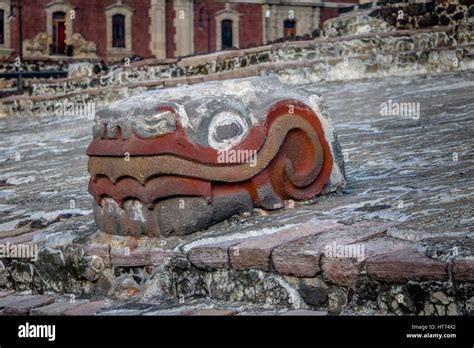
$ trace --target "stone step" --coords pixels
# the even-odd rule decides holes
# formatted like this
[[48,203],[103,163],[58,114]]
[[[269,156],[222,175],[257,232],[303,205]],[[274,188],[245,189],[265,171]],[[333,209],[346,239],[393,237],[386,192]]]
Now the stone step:
[[230,267],[229,254],[229,248],[239,243],[241,240],[238,239],[220,243],[207,244],[194,247],[189,251],[187,255],[188,259],[192,264],[198,268],[206,270],[224,269],[228,269]]
[[106,301],[102,300],[98,301],[95,301],[89,302],[75,306],[72,308],[68,309],[63,312],[63,315],[68,316],[90,316],[94,315],[100,310],[105,308],[109,305]]
[[455,260],[454,262],[453,269],[454,278],[459,281],[466,282],[474,283],[474,260],[465,260],[459,261]]
[[303,309],[299,309],[295,310],[291,310],[280,315],[283,316],[326,316],[329,314],[325,311],[318,311]]
[[22,301],[36,297],[33,295],[8,295],[0,297],[0,311],[4,309],[7,306],[13,303]]
[[[339,245],[335,242],[329,245],[330,252],[324,253],[321,262],[324,280],[330,283],[342,286],[351,286],[355,285],[357,279],[363,268],[364,263],[367,258],[382,255],[406,248],[412,247],[413,243],[407,242],[385,237],[375,239],[366,241],[362,243]],[[336,254],[345,248],[353,257],[344,254],[340,255]]]
[[276,271],[281,274],[294,275],[300,277],[314,277],[320,270],[320,260],[325,248],[333,243],[338,245],[351,244],[361,242],[384,235],[388,228],[395,225],[392,223],[371,222],[362,222],[347,226],[331,229],[322,233],[300,239],[296,241],[275,248],[272,253],[272,261]]
[[276,247],[309,235],[313,235],[334,227],[343,226],[334,222],[314,219],[307,222],[302,223],[267,234],[256,237],[241,238],[219,243],[205,244],[194,247],[188,252],[187,256],[190,262],[198,268],[207,270],[232,268],[240,270],[247,269],[257,269],[269,271],[270,267],[270,253]]
[[403,249],[389,252],[384,255],[380,255],[369,258],[366,262],[367,274],[374,279],[390,283],[404,283],[410,281],[443,280],[447,280],[448,276],[447,271],[447,263],[429,258],[426,256],[417,252],[411,246]]
[[28,315],[32,309],[48,305],[55,301],[55,296],[48,296],[44,295],[42,296],[33,296],[21,299],[22,298],[18,298],[14,301],[5,305],[2,310],[2,315]]
[[331,221],[325,221],[314,219],[306,223],[302,223],[282,231],[250,239],[230,247],[229,250],[230,261],[233,268],[238,270],[251,269],[257,269],[265,271],[270,271],[270,257],[271,253],[275,248],[293,241],[309,236],[317,235],[322,232],[344,226]]
[[48,305],[32,309],[31,309],[29,314],[32,316],[59,316],[64,315],[64,312],[68,310],[83,304],[84,304],[90,301],[86,300],[76,300],[72,301],[65,299],[64,300],[55,302]]
[[203,309],[201,310],[194,311],[189,314],[189,315],[194,316],[232,316],[237,315],[238,311],[230,309]]

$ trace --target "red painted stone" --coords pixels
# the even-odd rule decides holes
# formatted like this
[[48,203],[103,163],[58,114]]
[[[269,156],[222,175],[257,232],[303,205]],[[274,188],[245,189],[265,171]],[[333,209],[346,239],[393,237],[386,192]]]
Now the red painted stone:
[[447,280],[447,263],[428,258],[424,255],[417,252],[411,247],[400,250],[394,251],[390,253],[370,258],[366,261],[367,274],[374,279],[390,283],[402,283],[411,280],[423,281],[426,280]]
[[297,226],[290,227],[281,231],[249,239],[233,246],[229,249],[230,260],[233,268],[240,270],[249,269],[258,269],[266,271],[270,271],[270,256],[272,251],[277,247],[310,235],[316,235],[324,231],[343,226],[339,224],[329,221],[311,220],[308,222],[295,225]]
[[272,253],[272,262],[277,272],[284,274],[293,275],[301,277],[314,277],[320,270],[320,259],[324,252],[326,246],[331,245],[331,243],[344,244],[360,243],[373,238],[382,236],[389,227],[393,225],[392,223],[368,222],[361,222],[353,225],[336,228],[311,236],[303,238],[285,245],[275,248]]

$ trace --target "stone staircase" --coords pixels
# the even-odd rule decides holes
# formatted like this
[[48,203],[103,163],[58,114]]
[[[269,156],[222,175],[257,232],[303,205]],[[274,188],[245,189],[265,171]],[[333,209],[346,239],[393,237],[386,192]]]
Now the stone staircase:
[[[85,237],[83,231],[77,232],[79,238],[74,242],[69,241],[60,243],[49,233],[38,231],[33,235],[0,238],[2,244],[39,243],[41,247],[37,261],[15,260],[5,266],[0,282],[2,288],[26,293],[23,298],[6,291],[0,294],[0,314],[41,314],[88,315],[97,313],[145,315],[168,314],[191,315],[271,313],[276,314],[297,310],[307,314],[383,314],[462,315],[472,314],[474,307],[469,293],[474,281],[472,254],[472,247],[459,238],[450,242],[440,238],[432,243],[395,239],[396,223],[373,220],[346,225],[326,220],[299,217],[297,223],[295,219],[284,220],[279,224],[251,226],[242,225],[211,230],[183,239],[173,238],[165,239],[122,237],[93,233]],[[453,246],[457,247],[457,253],[453,256]]]

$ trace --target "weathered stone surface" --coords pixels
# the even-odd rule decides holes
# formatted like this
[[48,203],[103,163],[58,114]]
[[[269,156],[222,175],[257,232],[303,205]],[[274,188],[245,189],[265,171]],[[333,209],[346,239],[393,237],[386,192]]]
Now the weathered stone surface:
[[382,223],[377,221],[375,222],[367,222],[357,223],[353,225],[332,229],[314,236],[310,236],[288,244],[275,248],[272,253],[272,260],[275,267],[276,271],[283,274],[294,275],[302,277],[314,277],[320,270],[320,259],[326,246],[328,246],[332,243],[341,244],[350,244],[367,240],[384,234],[389,227],[393,225],[392,223]]
[[302,309],[299,309],[295,310],[291,310],[280,315],[285,316],[327,316],[328,313],[324,311],[317,311]]
[[265,271],[270,271],[270,256],[273,249],[277,247],[307,236],[316,235],[324,231],[343,226],[334,222],[314,219],[304,223],[298,224],[282,231],[249,239],[233,246],[229,250],[230,260],[232,267],[239,270],[246,269],[259,269]]
[[110,254],[111,258],[111,262],[114,267],[125,267],[144,266],[152,264],[151,258],[151,254],[149,250],[135,250],[125,249],[123,250],[112,250]]
[[195,316],[231,316],[235,315],[239,312],[238,311],[230,309],[204,309],[190,313],[190,315]]
[[107,306],[107,303],[104,301],[94,301],[92,302],[85,303],[74,307],[65,311],[64,312],[63,314],[67,316],[88,316],[95,315],[97,311]]
[[57,301],[48,305],[36,308],[31,309],[29,314],[32,316],[61,316],[64,312],[77,306],[83,304],[89,301],[84,300],[76,300],[73,302],[67,300],[61,301]]
[[343,286],[349,286],[354,285],[360,273],[361,263],[351,259],[322,259],[322,268],[324,279],[331,283]]
[[203,245],[198,246],[194,247],[189,251],[188,256],[189,261],[197,267],[201,269],[205,269],[209,270],[216,269],[225,269],[229,267],[229,248],[235,244],[239,243],[238,239],[237,241],[231,241],[227,242]]
[[110,245],[98,244],[87,244],[85,245],[84,246],[84,251],[86,255],[91,256],[97,256],[101,258],[106,268],[107,267],[111,267]]
[[[342,286],[351,286],[355,285],[357,278],[361,272],[364,261],[369,257],[373,257],[377,255],[381,255],[412,246],[408,242],[385,238],[378,238],[361,243],[361,245],[352,245],[357,248],[353,258],[349,255],[345,255],[341,257],[329,257],[326,254],[322,261],[322,268],[324,279],[328,282]],[[357,251],[362,251],[362,258],[357,257]],[[351,245],[346,245],[350,247]]]
[[3,298],[12,294],[13,294],[14,291],[0,291],[0,298]]
[[9,296],[5,296],[0,298],[0,309],[2,309],[9,305],[14,303],[19,302],[25,301],[31,299],[35,297],[34,295],[13,295]]
[[151,265],[158,266],[160,266],[164,264],[166,260],[167,259],[176,255],[176,253],[172,251],[166,251],[157,249],[154,249],[150,250],[150,257]]
[[23,233],[17,236],[5,238],[0,239],[0,244],[7,244],[7,243],[11,245],[18,244],[31,243],[36,235],[40,235],[41,231],[31,231],[33,232]]
[[[301,90],[290,90],[282,85],[275,75],[218,82],[214,81],[188,86],[152,91],[111,105],[99,111],[96,115],[92,141],[88,149],[90,175],[89,192],[95,198],[94,215],[99,229],[110,234],[140,236],[161,236],[186,235],[206,228],[239,213],[251,211],[253,207],[275,210],[283,207],[283,199],[308,200],[320,194],[340,190],[345,183],[342,153],[328,112],[321,97]],[[240,77],[247,68],[223,74],[222,79]],[[123,157],[127,152],[130,156],[124,162]]]
[[29,311],[35,308],[45,306],[50,304],[55,301],[55,297],[51,296],[34,296],[28,299],[24,299],[8,304],[3,308],[2,313],[9,315],[25,315],[29,314]]
[[[359,81],[343,84],[314,83],[304,87],[320,92],[329,100],[341,136],[343,149],[348,152],[348,167],[351,184],[348,192],[315,200],[316,205],[298,205],[294,211],[280,211],[238,222],[237,218],[203,232],[207,236],[220,235],[253,225],[260,227],[264,218],[278,226],[281,216],[335,218],[346,224],[362,219],[385,218],[402,222],[399,226],[404,239],[418,241],[427,237],[448,235],[457,239],[460,245],[465,246],[464,240],[471,230],[474,204],[472,198],[472,162],[466,145],[472,138],[471,116],[474,110],[469,91],[473,77],[472,72],[459,72],[440,75],[431,75],[429,79],[410,76]],[[9,145],[2,154],[6,162],[2,176],[20,176],[26,165],[39,173],[46,180],[2,189],[2,209],[10,209],[0,219],[3,227],[12,219],[23,220],[28,215],[54,211],[68,205],[67,197],[75,197],[77,206],[86,211],[90,206],[89,196],[82,190],[87,184],[83,152],[87,144],[89,123],[78,119],[61,121],[54,118],[55,127],[48,128],[40,122],[34,129],[23,119],[10,118],[1,123],[5,129],[34,141],[43,142],[55,152],[55,168],[51,169],[49,151],[22,158],[21,162],[14,162],[15,151],[23,151],[15,136],[4,139]],[[414,280],[407,283],[418,285],[421,290],[407,293],[404,284],[373,281],[365,275],[356,286],[346,291],[351,309],[347,314],[419,314],[423,315],[458,312],[463,315],[474,312],[471,284],[456,279],[455,265],[465,248],[459,248],[459,254],[456,258],[452,252],[444,253],[453,263],[453,287],[448,281],[421,282]],[[274,303],[288,309],[291,305],[290,301],[285,302],[286,290],[297,291],[300,279],[293,277],[280,277],[259,272],[233,270],[206,272],[190,267],[185,271],[156,273],[152,281],[146,280],[142,285],[176,289],[192,296],[239,300],[275,311]],[[83,291],[88,296],[94,295],[97,283],[81,278],[77,266],[81,264],[80,258],[70,258],[56,249],[45,255],[46,259],[38,264],[38,271],[29,284],[12,282],[9,272],[21,270],[7,259],[0,260],[0,284],[18,290],[25,285],[33,291],[45,291],[54,287],[55,291]],[[421,119],[416,121],[403,117],[376,117],[380,104],[396,97],[402,101],[407,92],[421,102]],[[60,238],[76,227],[59,221],[55,232]],[[96,226],[90,222],[90,212],[84,212],[85,216],[73,219],[80,225],[88,224],[95,234]],[[442,291],[451,302],[447,306],[431,298],[431,293]],[[459,159],[456,163],[449,152],[431,151],[433,149],[456,149]],[[361,94],[367,98],[348,98],[341,104],[341,95]],[[429,256],[436,259],[438,241],[432,240],[434,247]],[[403,304],[398,302],[397,295],[404,295]],[[20,273],[14,279],[28,279]],[[28,204],[28,209],[16,209],[24,204]],[[54,193],[59,184],[62,191],[58,194]],[[286,286],[274,288],[277,281]],[[433,144],[428,148],[421,148],[421,144]],[[112,285],[118,283],[112,273]],[[397,207],[401,199],[405,207]],[[169,291],[176,299],[180,295]],[[59,142],[58,134],[65,135]]]
[[453,266],[453,271],[454,277],[457,281],[461,281],[474,283],[474,261],[471,260],[467,261],[461,261],[455,260]]
[[327,287],[322,286],[318,284],[308,284],[304,282],[301,282],[298,290],[305,303],[311,306],[321,307],[327,304],[328,298],[328,291]]
[[443,280],[447,279],[447,264],[444,262],[433,260],[413,250],[413,248],[406,248],[404,249],[371,258],[366,261],[367,274],[375,279],[391,283],[402,283],[411,280]]

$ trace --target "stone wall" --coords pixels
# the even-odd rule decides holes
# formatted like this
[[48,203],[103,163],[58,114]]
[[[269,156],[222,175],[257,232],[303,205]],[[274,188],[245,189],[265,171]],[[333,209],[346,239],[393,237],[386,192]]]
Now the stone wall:
[[[0,261],[0,289],[7,291],[42,293],[64,293],[83,298],[107,297],[116,302],[115,309],[126,309],[133,301],[180,301],[175,306],[190,303],[195,299],[207,299],[214,303],[224,301],[228,306],[237,304],[243,308],[257,308],[275,313],[292,309],[308,309],[321,311],[334,315],[388,315],[472,315],[474,310],[474,295],[472,265],[472,252],[464,242],[458,241],[459,253],[455,258],[451,257],[453,240],[448,246],[435,242],[437,252],[433,256],[423,243],[397,240],[389,236],[394,223],[366,222],[344,225],[318,220],[284,226],[269,234],[250,235],[247,239],[224,240],[220,235],[191,240],[169,240],[166,244],[158,239],[139,239],[72,230],[73,238],[64,237],[64,231],[54,227],[22,236],[0,239],[2,243],[8,242],[12,245],[29,240],[39,248],[37,260],[7,258]],[[324,244],[333,243],[364,243],[366,247],[365,258],[339,258],[328,254]]]
[[376,9],[350,13],[327,21],[323,24],[323,36],[328,37],[338,37],[348,35],[372,32],[383,32],[397,30],[424,29],[445,26],[457,25],[474,21],[474,4],[471,0],[448,1],[408,2],[406,3],[390,2],[381,7]]

